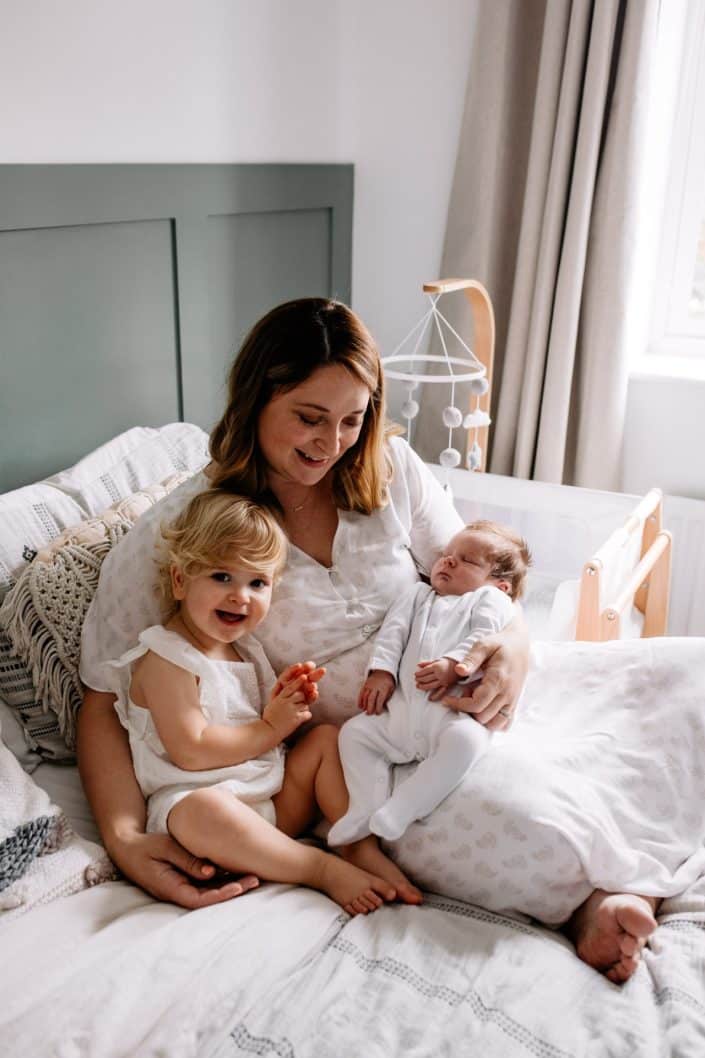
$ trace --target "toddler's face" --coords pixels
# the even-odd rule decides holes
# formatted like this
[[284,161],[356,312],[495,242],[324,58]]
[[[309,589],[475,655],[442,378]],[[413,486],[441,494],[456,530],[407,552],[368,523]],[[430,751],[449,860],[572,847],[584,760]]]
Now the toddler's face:
[[174,597],[180,604],[181,617],[196,630],[204,640],[221,643],[233,643],[245,634],[251,632],[266,616],[270,606],[274,574],[273,567],[251,570],[232,563],[216,568],[206,569],[192,577],[186,579],[177,567],[172,567],[172,585]]
[[460,532],[453,537],[438,560],[433,565],[430,578],[432,587],[440,595],[461,595],[475,590],[490,583],[506,591],[506,582],[491,578],[492,564],[487,556],[491,554],[492,541],[489,534],[474,530],[466,530]]

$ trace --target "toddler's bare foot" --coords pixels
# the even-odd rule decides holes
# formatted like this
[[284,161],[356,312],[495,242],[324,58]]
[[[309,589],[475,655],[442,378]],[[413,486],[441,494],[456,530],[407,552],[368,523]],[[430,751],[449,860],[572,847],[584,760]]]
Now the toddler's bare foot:
[[589,965],[603,973],[614,983],[623,983],[633,974],[639,962],[644,945],[657,927],[654,911],[656,903],[654,899],[631,894],[610,894],[602,890],[596,890],[574,914],[566,931],[575,945],[578,956]]
[[341,847],[338,851],[343,858],[359,867],[382,877],[394,887],[397,899],[408,904],[420,904],[423,899],[421,891],[413,885],[401,870],[380,848],[376,837],[371,835],[355,843]]
[[331,854],[321,853],[321,862],[317,877],[312,884],[327,894],[342,907],[349,915],[364,914],[377,910],[386,901],[393,901],[396,897],[396,890],[387,880]]

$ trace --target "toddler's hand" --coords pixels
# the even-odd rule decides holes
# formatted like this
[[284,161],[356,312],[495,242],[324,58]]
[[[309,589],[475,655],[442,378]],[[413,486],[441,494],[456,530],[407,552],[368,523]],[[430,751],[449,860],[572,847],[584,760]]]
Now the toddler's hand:
[[279,741],[285,740],[302,724],[312,718],[305,687],[308,679],[307,673],[302,673],[297,677],[289,679],[281,686],[281,677],[270,695],[269,701],[262,711],[262,719],[273,728],[278,737]]
[[427,693],[430,701],[437,701],[445,695],[449,687],[455,684],[459,678],[455,671],[456,663],[454,659],[444,657],[435,661],[419,662],[415,675],[416,688]]
[[358,708],[365,711],[369,715],[381,714],[387,702],[391,696],[396,686],[396,680],[389,672],[382,670],[374,670],[367,678],[361,689],[358,699]]
[[324,667],[316,667],[314,661],[307,661],[303,663],[296,663],[290,666],[281,673],[274,688],[272,695],[280,693],[284,686],[302,676],[306,679],[302,687],[306,700],[310,704],[317,700],[319,694],[317,685],[326,672]]

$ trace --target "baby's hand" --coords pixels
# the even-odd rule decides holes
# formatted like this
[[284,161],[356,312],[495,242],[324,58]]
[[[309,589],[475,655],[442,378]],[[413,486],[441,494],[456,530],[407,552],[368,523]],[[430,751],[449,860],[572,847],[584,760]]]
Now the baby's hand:
[[279,741],[285,740],[302,724],[312,718],[306,686],[308,681],[308,673],[304,672],[282,683],[281,677],[276,684],[262,713],[262,719],[274,729]]
[[456,663],[454,659],[444,657],[435,661],[419,662],[415,675],[416,688],[427,693],[431,701],[436,701],[444,697],[449,687],[455,684],[459,678],[455,671]]
[[387,702],[391,696],[396,686],[396,680],[389,672],[382,670],[375,670],[369,674],[359,693],[358,702],[358,708],[365,711],[369,715],[381,714]]

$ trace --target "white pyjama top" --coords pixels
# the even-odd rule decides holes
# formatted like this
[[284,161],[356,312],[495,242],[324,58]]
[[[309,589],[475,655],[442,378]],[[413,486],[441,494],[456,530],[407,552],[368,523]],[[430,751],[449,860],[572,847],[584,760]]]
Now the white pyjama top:
[[391,723],[389,735],[401,745],[416,745],[416,750],[421,750],[420,739],[426,746],[424,757],[430,750],[429,741],[444,718],[455,715],[439,703],[430,701],[427,693],[418,689],[415,683],[415,672],[420,661],[431,661],[446,657],[461,661],[476,642],[502,629],[514,617],[514,605],[509,596],[494,586],[486,586],[462,595],[439,596],[430,585],[419,583],[402,597],[391,607],[376,639],[369,668],[386,670],[396,678],[397,685],[387,705]]

